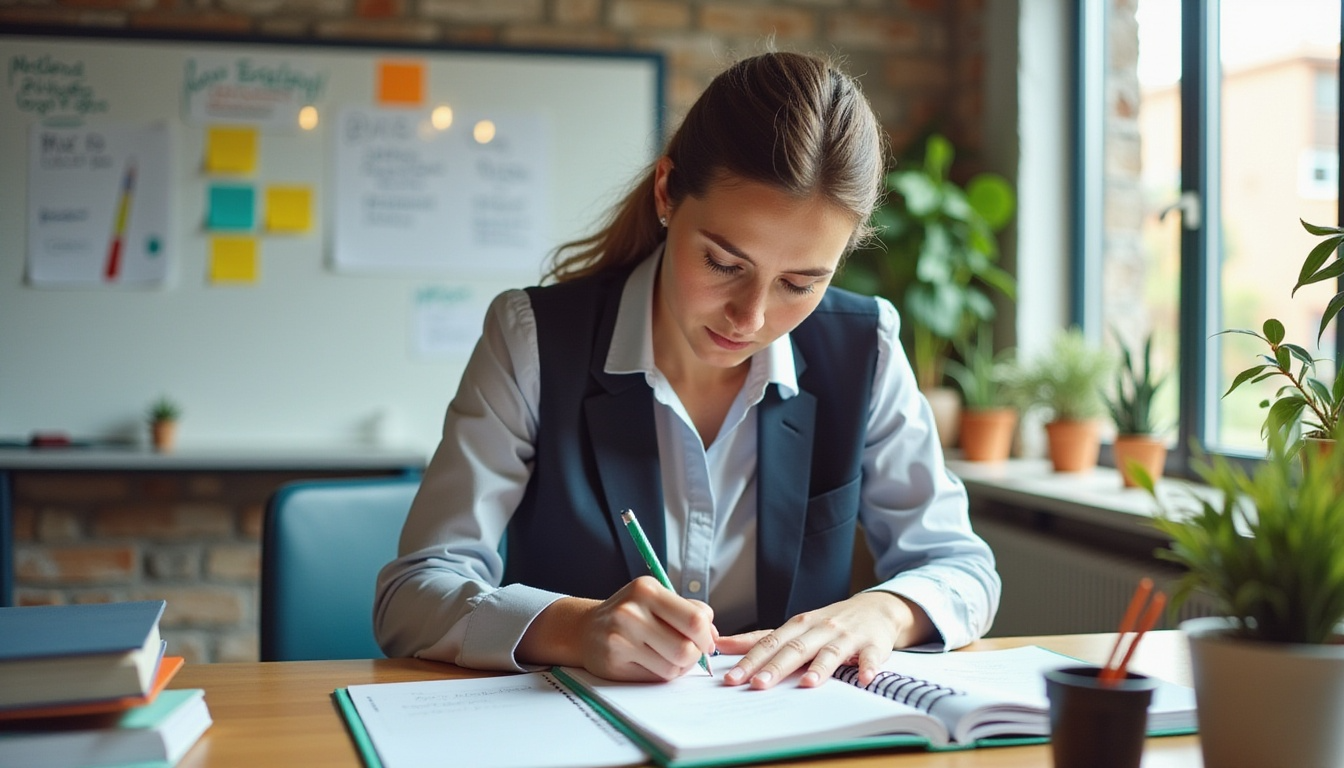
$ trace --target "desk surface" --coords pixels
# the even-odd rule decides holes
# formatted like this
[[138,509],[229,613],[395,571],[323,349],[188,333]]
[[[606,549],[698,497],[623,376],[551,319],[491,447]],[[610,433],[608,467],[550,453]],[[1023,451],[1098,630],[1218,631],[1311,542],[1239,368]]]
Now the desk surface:
[[[172,688],[203,688],[215,723],[179,765],[183,768],[254,768],[265,765],[314,765],[355,768],[362,765],[331,698],[333,689],[354,684],[481,676],[476,672],[448,665],[408,659],[213,664],[187,665],[173,681]],[[1050,764],[1048,744],[942,753],[907,752],[825,757],[788,763],[792,766],[844,766],[848,768],[972,768],[983,765],[998,768],[1039,768]],[[1150,632],[1136,653],[1132,669],[1179,683],[1190,684],[1188,656],[1183,637],[1176,631]],[[982,650],[1036,644],[1094,663],[1103,663],[1115,636],[1100,634],[981,640],[968,650]],[[1171,768],[1201,765],[1197,736],[1149,739],[1143,762],[1144,768]]]

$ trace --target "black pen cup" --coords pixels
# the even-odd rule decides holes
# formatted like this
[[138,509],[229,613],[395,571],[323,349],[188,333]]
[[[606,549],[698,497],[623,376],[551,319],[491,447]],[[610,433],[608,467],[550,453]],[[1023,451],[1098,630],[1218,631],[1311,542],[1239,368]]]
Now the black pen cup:
[[1045,675],[1050,717],[1052,755],[1054,768],[1139,768],[1147,732],[1147,711],[1158,681],[1132,672],[1108,686],[1100,680],[1101,667],[1078,666],[1049,671]]

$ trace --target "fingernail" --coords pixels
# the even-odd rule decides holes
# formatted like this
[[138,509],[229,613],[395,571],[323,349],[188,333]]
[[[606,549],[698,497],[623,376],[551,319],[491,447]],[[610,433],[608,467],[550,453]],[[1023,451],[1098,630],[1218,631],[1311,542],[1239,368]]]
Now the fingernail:
[[756,675],[753,681],[762,685],[767,685],[773,680],[773,674],[767,671],[762,671]]
[[727,672],[725,676],[725,680],[730,683],[739,683],[743,677],[743,669],[735,667]]
[[810,671],[805,673],[800,683],[807,686],[812,686],[818,684],[820,681],[820,674]]

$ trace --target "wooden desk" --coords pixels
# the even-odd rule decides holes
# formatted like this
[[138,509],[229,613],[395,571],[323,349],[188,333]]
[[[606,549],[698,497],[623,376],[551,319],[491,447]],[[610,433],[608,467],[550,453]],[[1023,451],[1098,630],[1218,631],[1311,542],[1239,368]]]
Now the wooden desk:
[[[404,659],[208,664],[186,666],[172,683],[173,688],[203,688],[215,723],[180,764],[183,768],[256,768],[260,766],[313,765],[354,768],[362,765],[331,698],[333,689],[354,684],[481,676],[476,672],[438,663]],[[886,752],[791,761],[790,766],[937,768],[1040,768],[1051,765],[1048,744],[942,753]],[[1183,636],[1174,631],[1148,633],[1130,668],[1182,684],[1190,683],[1188,656]],[[1114,635],[1098,634],[982,640],[968,650],[984,650],[1034,643],[1094,663],[1104,662]],[[1202,765],[1195,735],[1149,739],[1143,762],[1144,768],[1176,768]],[[445,764],[451,763],[451,750],[445,749]]]

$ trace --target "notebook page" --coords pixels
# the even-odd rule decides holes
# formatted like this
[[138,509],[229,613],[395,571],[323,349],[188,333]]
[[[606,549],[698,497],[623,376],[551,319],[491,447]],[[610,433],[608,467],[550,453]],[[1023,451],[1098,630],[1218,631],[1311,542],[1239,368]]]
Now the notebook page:
[[356,685],[346,688],[384,768],[425,768],[452,764],[485,768],[604,768],[645,764],[647,755],[546,673],[539,672],[487,678]]

